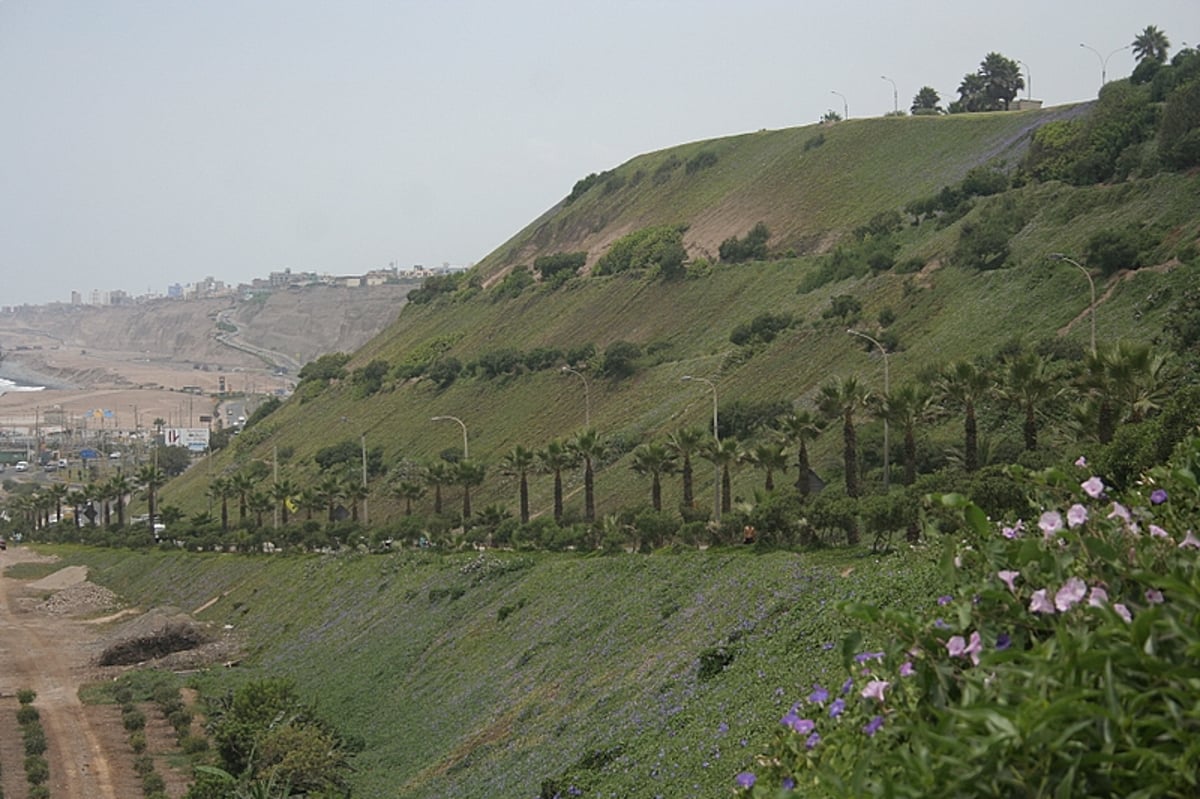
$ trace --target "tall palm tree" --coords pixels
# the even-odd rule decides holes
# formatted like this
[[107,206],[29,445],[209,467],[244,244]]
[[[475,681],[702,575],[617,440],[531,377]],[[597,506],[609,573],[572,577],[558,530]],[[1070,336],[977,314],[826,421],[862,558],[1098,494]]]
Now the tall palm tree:
[[62,520],[62,516],[63,502],[70,489],[65,483],[56,483],[49,488],[47,495],[55,510],[55,516],[56,524],[61,524]]
[[239,525],[244,526],[248,508],[248,497],[254,490],[258,481],[248,472],[242,471],[232,476],[230,485],[233,492],[238,497]]
[[286,478],[275,480],[269,490],[270,496],[279,512],[282,525],[287,526],[289,519],[289,503],[297,493],[296,483]]
[[218,476],[210,481],[208,492],[209,496],[219,501],[221,508],[221,527],[223,532],[228,532],[228,499],[234,495],[231,478],[227,476]]
[[442,487],[453,484],[456,480],[456,472],[453,466],[445,461],[435,461],[426,468],[424,476],[427,484],[434,488],[434,513],[438,515],[442,514]]
[[1150,25],[1137,35],[1131,44],[1134,56],[1140,62],[1148,59],[1161,64],[1166,62],[1167,54],[1170,44],[1166,34],[1155,26]]
[[811,470],[808,449],[808,445],[816,440],[824,428],[824,421],[808,410],[799,410],[780,418],[778,433],[784,442],[796,448],[797,456],[796,466],[797,472],[795,487],[802,497],[807,497],[810,492],[809,474]]
[[563,470],[573,467],[578,461],[575,451],[567,444],[557,439],[547,444],[546,448],[538,452],[539,470],[545,473],[554,474],[554,518],[557,524],[562,522],[564,510],[563,501],[563,487],[562,474]]
[[464,524],[472,515],[471,497],[471,488],[482,484],[485,478],[486,470],[484,465],[473,460],[464,459],[457,462],[456,473],[457,482],[463,487],[463,518]]
[[350,503],[351,511],[351,521],[357,523],[359,516],[359,509],[360,503],[366,499],[369,493],[369,488],[360,481],[362,480],[352,477],[348,477],[342,481],[342,496]]
[[937,410],[933,402],[933,392],[925,383],[910,383],[901,386],[880,398],[876,408],[877,415],[901,430],[903,441],[902,447],[904,468],[903,481],[904,485],[911,485],[916,480],[916,455],[915,432],[917,424],[934,416]]
[[778,442],[767,442],[756,446],[742,455],[744,461],[765,472],[764,490],[768,492],[774,491],[774,472],[787,470],[787,453],[782,444]]
[[145,464],[137,471],[135,478],[137,483],[147,496],[149,519],[152,530],[157,517],[157,492],[167,481],[165,473],[154,464]]
[[340,479],[333,475],[327,475],[318,482],[315,490],[327,512],[327,522],[331,523],[335,522],[335,513],[338,500],[343,496],[343,485]]
[[581,432],[570,442],[570,446],[584,464],[584,487],[585,497],[584,518],[589,523],[595,521],[594,468],[595,462],[603,457],[606,451],[606,445],[593,427]]
[[417,482],[406,480],[402,480],[395,484],[393,491],[395,495],[405,501],[405,516],[412,516],[412,503],[422,498],[426,493],[426,487]]
[[979,467],[979,452],[976,410],[992,387],[992,380],[988,373],[968,361],[959,361],[949,365],[943,372],[938,383],[938,392],[943,399],[962,409],[964,416],[964,439],[963,466],[965,471],[972,472]]
[[1148,344],[1120,341],[1106,352],[1106,368],[1109,375],[1111,388],[1120,404],[1124,419],[1136,423],[1142,421],[1147,415],[1159,409],[1167,397],[1169,382],[1167,378],[1167,359],[1162,353],[1156,353]]
[[692,460],[692,455],[700,452],[708,438],[708,434],[700,427],[686,427],[677,430],[669,435],[666,445],[679,461],[683,491],[682,504],[688,508],[694,507],[694,488]]
[[631,468],[640,475],[651,477],[651,495],[652,507],[656,512],[662,510],[661,478],[663,474],[671,473],[676,465],[676,456],[669,444],[647,443],[639,446],[633,450]]
[[841,419],[842,423],[843,441],[843,455],[846,492],[849,497],[859,497],[857,438],[854,420],[855,412],[866,404],[868,395],[854,377],[846,377],[840,383],[831,382],[821,386],[818,401],[819,411],[829,420]]
[[67,502],[73,509],[73,519],[76,530],[81,528],[80,516],[82,515],[82,509],[88,499],[87,493],[83,489],[76,488],[69,491],[65,498]]
[[256,527],[260,529],[263,527],[263,518],[266,513],[272,511],[274,507],[274,502],[271,494],[269,490],[253,490],[248,498],[248,506],[250,511],[254,514]]
[[727,437],[718,441],[710,439],[701,453],[704,458],[712,463],[721,470],[721,507],[722,513],[728,513],[732,506],[731,469],[740,462],[741,451],[737,439]]
[[1033,352],[1026,352],[1012,359],[1006,364],[1003,384],[999,388],[999,395],[1002,401],[1019,409],[1023,416],[1023,437],[1025,451],[1036,451],[1038,439],[1038,413],[1044,404],[1061,394],[1059,382],[1050,374],[1045,360]]
[[528,474],[534,467],[536,463],[536,456],[534,452],[520,445],[518,445],[503,457],[502,470],[505,475],[518,477],[519,483],[519,496],[520,520],[522,524],[528,524],[530,516],[529,505]]
[[299,508],[305,512],[305,521],[311,521],[315,511],[323,507],[325,502],[315,487],[310,486],[306,486],[299,491],[295,496],[295,500]]
[[127,476],[120,473],[109,478],[107,484],[110,494],[115,504],[118,526],[124,526],[125,522],[126,497],[134,490],[134,482]]

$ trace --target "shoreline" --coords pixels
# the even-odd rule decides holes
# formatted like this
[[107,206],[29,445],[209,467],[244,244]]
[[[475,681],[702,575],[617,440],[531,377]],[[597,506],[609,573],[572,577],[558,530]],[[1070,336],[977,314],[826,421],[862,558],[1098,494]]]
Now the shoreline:
[[77,385],[45,374],[21,361],[15,359],[11,353],[6,353],[4,360],[0,362],[0,377],[15,383],[15,390],[26,391],[39,386],[44,389],[61,390],[70,390],[79,389]]

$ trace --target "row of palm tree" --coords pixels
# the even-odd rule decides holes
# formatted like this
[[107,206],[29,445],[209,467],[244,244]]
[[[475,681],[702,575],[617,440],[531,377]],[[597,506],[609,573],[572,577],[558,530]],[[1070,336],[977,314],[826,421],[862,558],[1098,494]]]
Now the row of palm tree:
[[15,494],[8,499],[5,507],[35,530],[63,520],[66,506],[72,509],[73,522],[76,528],[82,527],[89,508],[95,513],[99,513],[103,526],[110,526],[114,520],[123,527],[127,508],[135,492],[142,491],[147,495],[151,524],[157,517],[157,492],[167,481],[165,473],[152,464],[145,464],[133,476],[118,472],[106,480],[73,487],[66,483],[55,483],[28,494]]

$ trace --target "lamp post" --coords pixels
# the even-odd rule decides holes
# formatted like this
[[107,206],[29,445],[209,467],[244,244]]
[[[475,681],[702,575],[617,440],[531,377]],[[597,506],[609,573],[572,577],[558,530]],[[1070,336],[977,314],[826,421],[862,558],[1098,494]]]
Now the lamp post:
[[463,444],[463,454],[464,460],[469,458],[468,440],[467,433],[467,428],[464,422],[457,417],[446,415],[431,417],[431,421],[454,421],[462,428]]
[[[366,431],[360,432],[361,454],[361,474],[362,486],[364,490],[363,505],[363,520],[364,526],[369,526],[368,504],[366,495],[368,486],[367,455],[366,442]],[[347,422],[351,421],[347,417],[343,416],[340,421]],[[277,470],[275,480],[278,481]]]
[[[890,396],[890,381],[888,355],[886,348],[877,340],[868,334],[852,329],[847,329],[848,334],[866,339],[877,347],[882,354],[884,369],[884,388],[885,396]],[[884,427],[883,446],[883,485],[885,494],[890,490],[890,462],[889,439],[889,424],[886,415],[883,420]]]
[[841,93],[835,90],[831,90],[831,93],[840,97],[843,101],[844,111],[843,115],[843,119],[848,119],[848,103],[845,96]]
[[[680,380],[685,381],[695,381],[704,383],[711,388],[713,399],[713,407],[712,420],[714,440],[719,447],[720,442],[718,430],[718,400],[717,387],[714,381],[706,378],[689,375],[685,375]],[[714,518],[719,523],[721,519],[721,468],[714,460]]]
[[1050,253],[1048,257],[1052,260],[1066,262],[1074,266],[1080,270],[1088,280],[1090,291],[1090,346],[1092,355],[1096,355],[1095,304],[1096,306],[1095,286],[1094,281],[1089,271],[1076,261],[1062,253]]
[[1025,68],[1026,74],[1027,82],[1026,80],[1027,99],[1030,99],[1032,95],[1032,80],[1031,73],[1027,64],[1019,59],[1016,62]]
[[1132,45],[1126,45],[1112,51],[1106,55],[1102,56],[1100,52],[1094,48],[1084,43],[1080,43],[1080,47],[1087,49],[1094,53],[1100,62],[1101,66],[1101,89],[1106,83],[1106,68],[1107,62],[1111,56],[1121,51],[1129,49]]
[[891,83],[893,88],[894,114],[898,114],[898,92],[897,85],[893,79],[883,74],[880,78]]
[[569,366],[563,366],[560,373],[567,374],[573,374],[579,377],[583,383],[585,395],[585,429],[590,429],[590,394],[588,382],[585,375],[579,371]]

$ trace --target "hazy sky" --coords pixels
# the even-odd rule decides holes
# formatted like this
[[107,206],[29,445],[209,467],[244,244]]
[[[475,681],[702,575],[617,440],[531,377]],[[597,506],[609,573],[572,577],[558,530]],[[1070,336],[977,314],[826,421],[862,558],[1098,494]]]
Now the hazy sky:
[[[284,268],[354,274],[376,267],[475,263],[568,193],[577,179],[646,152],[693,140],[814,123],[845,96],[851,117],[880,115],[892,109],[894,79],[903,109],[922,85],[932,85],[948,103],[962,78],[991,50],[1023,61],[1032,75],[1032,96],[1053,105],[1094,98],[1100,83],[1100,57],[1122,47],[1151,23],[1166,31],[1173,48],[1200,43],[1199,0],[1010,0],[1000,5],[934,0],[895,2],[532,0],[326,0],[0,0],[0,305],[70,300],[70,290],[119,289],[138,294],[211,276],[234,283]],[[1125,50],[1107,60],[1109,79],[1129,75],[1134,58]]]

